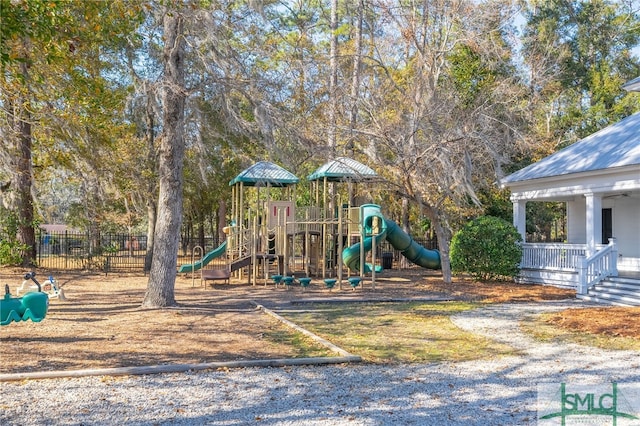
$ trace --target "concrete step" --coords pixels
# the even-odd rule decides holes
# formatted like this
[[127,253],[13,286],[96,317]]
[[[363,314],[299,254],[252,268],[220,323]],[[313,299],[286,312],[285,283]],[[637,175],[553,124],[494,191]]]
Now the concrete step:
[[640,279],[636,278],[629,277],[625,277],[619,276],[621,277],[608,277],[604,280],[602,281],[607,282],[614,284],[624,284],[636,286],[640,289]]
[[622,306],[640,306],[640,280],[634,278],[616,277],[609,277],[589,290],[587,295],[578,295],[580,299],[606,304]]
[[587,301],[609,305],[629,307],[633,307],[640,306],[640,296],[636,297],[605,294],[594,294],[590,293],[586,295],[577,295],[577,298]]
[[625,285],[612,286],[599,284],[589,289],[589,293],[604,293],[619,294],[640,295],[640,287],[636,287]]

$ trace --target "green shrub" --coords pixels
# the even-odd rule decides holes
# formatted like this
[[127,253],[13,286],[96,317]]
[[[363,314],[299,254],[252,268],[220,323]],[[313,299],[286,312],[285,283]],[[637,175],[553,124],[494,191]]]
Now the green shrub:
[[23,258],[22,255],[29,247],[16,241],[0,240],[0,266],[10,265],[12,266],[16,266],[21,264]]
[[16,237],[18,229],[18,221],[15,216],[15,215],[4,209],[0,209],[0,266],[11,265],[21,265],[23,254],[28,247],[18,241]]
[[522,252],[520,244],[522,238],[513,225],[502,219],[490,216],[482,216],[468,223],[453,236],[450,248],[450,254],[452,273],[469,273],[475,280],[487,280],[510,279],[518,275]]

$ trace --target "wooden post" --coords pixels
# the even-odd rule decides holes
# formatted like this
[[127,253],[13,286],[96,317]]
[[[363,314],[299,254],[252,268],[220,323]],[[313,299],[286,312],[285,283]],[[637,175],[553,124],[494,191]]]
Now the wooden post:
[[362,210],[360,208],[359,213],[359,219],[360,241],[360,267],[359,276],[364,278],[365,251],[364,248],[365,232],[363,224]]
[[512,198],[513,208],[513,224],[516,228],[520,234],[523,242],[526,242],[526,200],[517,200]]
[[[195,261],[195,256],[199,251],[201,261],[201,263],[204,257],[204,248],[198,245],[193,248],[191,260],[192,269],[191,274],[192,272],[192,287],[196,286],[195,285],[195,265],[194,267]],[[200,286],[202,286],[202,264],[201,267],[201,275]]]
[[609,238],[609,245],[612,246],[611,257],[611,276],[615,276],[614,277],[618,276],[617,262],[618,258],[618,249],[617,244],[615,236],[614,238]]
[[307,209],[305,213],[304,241],[304,246],[305,254],[304,258],[305,268],[305,272],[308,277],[310,274],[310,262],[311,258],[310,253],[311,248],[309,228],[309,210]]
[[587,260],[586,256],[578,256],[578,284],[577,293],[583,295],[587,294],[588,291],[587,286],[587,268],[588,270]]
[[[289,251],[288,242],[287,221],[286,210],[279,209],[278,212],[278,223],[284,223],[284,226],[281,226],[280,231],[278,234],[283,241],[283,248],[284,254],[283,260],[285,270],[284,271],[284,275],[288,275],[287,267],[289,266]],[[284,213],[284,217],[280,215]]]
[[585,214],[586,220],[586,231],[587,255],[590,256],[594,254],[597,250],[596,246],[598,241],[601,239],[600,234],[602,227],[602,197],[600,194],[588,193],[584,195],[586,200],[586,210]]
[[343,261],[342,257],[343,245],[343,228],[342,224],[343,218],[343,210],[341,206],[338,211],[338,248],[337,263],[338,261],[337,268],[337,276],[340,289],[342,284],[343,268]]
[[253,230],[251,240],[251,252],[252,274],[251,281],[254,286],[256,285],[257,277],[257,245],[258,241],[257,230],[258,225],[257,222],[258,216],[257,211],[253,221]]
[[372,289],[375,290],[375,281],[376,273],[375,269],[376,265],[376,235],[375,230],[372,234],[372,248],[371,253],[372,257],[371,266],[371,275]]

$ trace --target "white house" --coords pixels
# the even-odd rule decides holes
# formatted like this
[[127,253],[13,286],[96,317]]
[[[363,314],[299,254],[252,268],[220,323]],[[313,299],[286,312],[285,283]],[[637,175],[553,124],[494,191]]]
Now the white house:
[[533,244],[525,241],[521,276],[522,281],[575,287],[579,295],[583,294],[608,276],[626,275],[640,277],[640,113],[636,113],[561,150],[502,179],[501,186],[511,189],[515,225],[525,239],[526,203],[534,201],[554,201],[566,203],[567,217],[567,242],[562,244],[550,243]]

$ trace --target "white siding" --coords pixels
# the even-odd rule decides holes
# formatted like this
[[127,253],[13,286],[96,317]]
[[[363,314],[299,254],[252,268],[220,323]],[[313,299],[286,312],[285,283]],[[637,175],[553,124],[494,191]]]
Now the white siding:
[[613,199],[612,213],[613,215],[613,235],[617,240],[619,255],[626,257],[640,257],[640,198],[628,197],[619,197]]
[[567,202],[567,243],[572,244],[586,244],[586,201],[584,197],[576,197],[575,200]]

